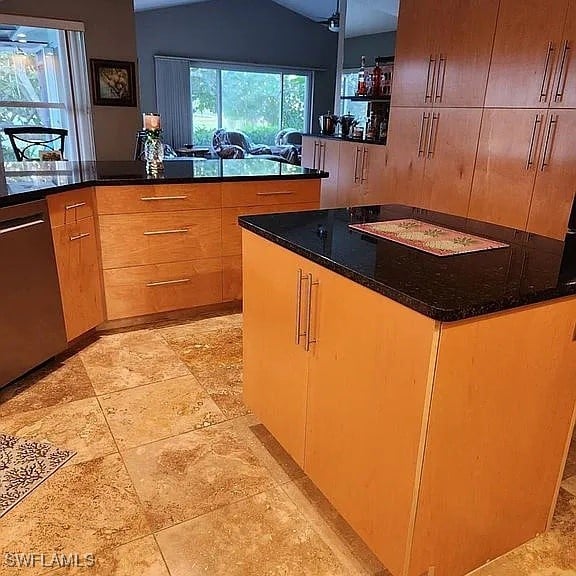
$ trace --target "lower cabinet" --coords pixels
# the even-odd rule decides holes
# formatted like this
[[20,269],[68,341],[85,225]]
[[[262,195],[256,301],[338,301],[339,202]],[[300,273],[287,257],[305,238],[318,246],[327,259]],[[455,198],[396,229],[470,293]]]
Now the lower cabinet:
[[321,190],[321,207],[326,208],[337,207],[341,205],[338,193],[338,188],[340,164],[340,143],[338,140],[326,138],[317,138],[310,136],[303,136],[302,141],[302,166],[313,169],[322,170],[330,175],[326,178],[322,179]]
[[573,336],[576,316],[576,297],[448,324],[436,322],[256,235],[243,230],[244,318],[244,392],[246,404],[285,448],[393,575],[420,576],[433,573],[439,576],[461,576],[545,531],[556,501],[558,488],[572,431],[576,392],[572,382],[576,367]]

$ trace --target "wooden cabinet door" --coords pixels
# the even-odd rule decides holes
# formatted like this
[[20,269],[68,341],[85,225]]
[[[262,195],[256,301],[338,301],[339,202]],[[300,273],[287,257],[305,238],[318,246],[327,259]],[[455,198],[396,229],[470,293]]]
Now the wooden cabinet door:
[[426,201],[426,207],[438,211],[465,217],[467,215],[482,115],[482,109],[467,109],[455,108],[434,110],[432,119],[423,185]]
[[440,10],[436,11],[433,27],[438,49],[436,74],[433,103],[434,107],[483,107],[492,47],[498,11],[499,0],[442,0]]
[[365,145],[363,150],[362,171],[360,194],[355,204],[364,205],[382,204],[386,202],[384,194],[383,178],[386,160],[386,147],[379,145]]
[[538,167],[538,171],[531,204],[527,230],[534,233],[563,240],[565,239],[576,188],[576,156],[574,148],[574,136],[576,132],[576,111],[570,110],[550,110],[547,118],[544,135],[543,149]]
[[[428,369],[434,344],[435,322],[353,282],[313,264],[310,268],[318,285],[313,287],[312,310],[312,344],[310,361],[305,470],[307,474],[393,574],[401,574],[406,552],[427,386]],[[353,302],[354,306],[342,306],[342,302]]]
[[67,338],[70,341],[87,332],[104,321],[103,298],[98,246],[93,218],[86,218],[78,222],[56,227],[53,231],[54,246],[57,264],[66,330]]
[[558,53],[561,49],[561,40],[567,4],[567,0],[555,0],[548,2],[537,0],[529,0],[519,3],[515,0],[501,0],[487,88],[486,107],[547,107],[551,99],[553,91],[553,74]]
[[321,197],[321,206],[324,208],[334,207],[338,206],[338,191],[339,171],[340,149],[340,142],[335,140],[327,139],[320,140],[319,165],[320,169],[329,173],[329,177],[322,180]]
[[425,145],[430,127],[431,109],[391,107],[390,122],[387,145],[387,160],[384,178],[385,195],[389,201],[397,203],[424,207],[423,185],[423,178],[425,163]]
[[306,136],[302,136],[302,152],[301,165],[306,168],[317,169],[318,167],[318,147],[319,143],[318,139],[312,137]]
[[524,230],[527,223],[530,204],[538,163],[546,111],[535,109],[484,109],[468,216],[471,218]]
[[433,86],[437,64],[436,57],[436,47],[433,43],[435,32],[432,27],[436,17],[435,3],[431,0],[401,0],[400,7],[394,65],[394,74],[392,90],[392,106],[418,106],[432,103]]
[[[305,426],[307,395],[308,354],[302,345],[296,345],[297,332],[302,332],[305,314],[306,281],[297,282],[297,274],[303,260],[290,252],[255,235],[243,230],[243,315],[244,319],[243,352],[244,363],[243,374],[244,400],[247,405],[301,467],[304,463]],[[301,293],[300,319],[301,329],[297,330],[299,302]]]
[[562,42],[558,58],[551,102],[551,107],[576,108],[576,55],[574,52],[576,49],[576,0],[570,0],[563,35]]
[[338,182],[338,206],[350,206],[356,204],[359,200],[361,196],[361,170],[363,150],[364,146],[360,143],[343,141],[340,145],[339,177]]

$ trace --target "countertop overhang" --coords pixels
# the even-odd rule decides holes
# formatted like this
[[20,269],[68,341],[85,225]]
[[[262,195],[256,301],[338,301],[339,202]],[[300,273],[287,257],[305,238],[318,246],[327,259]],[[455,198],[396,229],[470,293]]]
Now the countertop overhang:
[[[355,282],[392,299],[428,317],[445,322],[456,321],[576,294],[576,237],[563,242],[508,228],[402,205],[386,205],[240,217],[239,222],[242,227]],[[510,247],[450,256],[437,256],[391,241],[360,233],[349,228],[349,224],[392,220],[412,218],[506,243]],[[342,305],[353,306],[353,301]]]
[[164,161],[164,170],[157,176],[146,175],[145,163],[141,161],[73,162],[8,162],[4,164],[4,171],[0,173],[0,207],[14,205],[42,199],[51,194],[84,187],[99,186],[204,183],[308,179],[326,178],[328,173],[267,159],[249,158],[250,159],[212,160],[196,159],[168,160]]

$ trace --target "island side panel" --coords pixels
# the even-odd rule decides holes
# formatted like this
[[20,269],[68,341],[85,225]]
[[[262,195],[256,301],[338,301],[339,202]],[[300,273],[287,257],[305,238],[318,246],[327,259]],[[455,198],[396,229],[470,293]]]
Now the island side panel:
[[571,298],[442,326],[437,367],[409,576],[419,576],[433,566],[435,576],[459,576],[507,552],[546,530],[550,508],[554,506],[559,478],[565,463],[565,445],[572,433],[574,407],[576,400],[576,344],[575,340],[576,298]]

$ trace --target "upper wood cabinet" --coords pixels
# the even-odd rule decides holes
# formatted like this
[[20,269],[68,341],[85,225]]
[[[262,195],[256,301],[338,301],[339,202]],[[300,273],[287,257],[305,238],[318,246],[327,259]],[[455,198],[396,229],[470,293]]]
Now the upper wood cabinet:
[[[545,2],[538,0],[527,0],[520,3],[515,0],[501,0],[485,103],[486,107],[524,107],[529,108],[546,107],[555,100],[557,91],[564,89],[565,75],[570,67],[569,45],[566,51],[562,40],[568,4],[568,0],[556,0]],[[570,83],[575,81],[571,75]]]
[[559,55],[559,62],[557,66],[552,96],[551,105],[553,107],[576,108],[576,55],[573,53],[576,48],[576,0],[570,0]]
[[395,62],[392,104],[396,106],[479,107],[483,105],[490,62],[491,49],[498,10],[498,0],[445,0],[440,3],[429,0],[401,0]]

